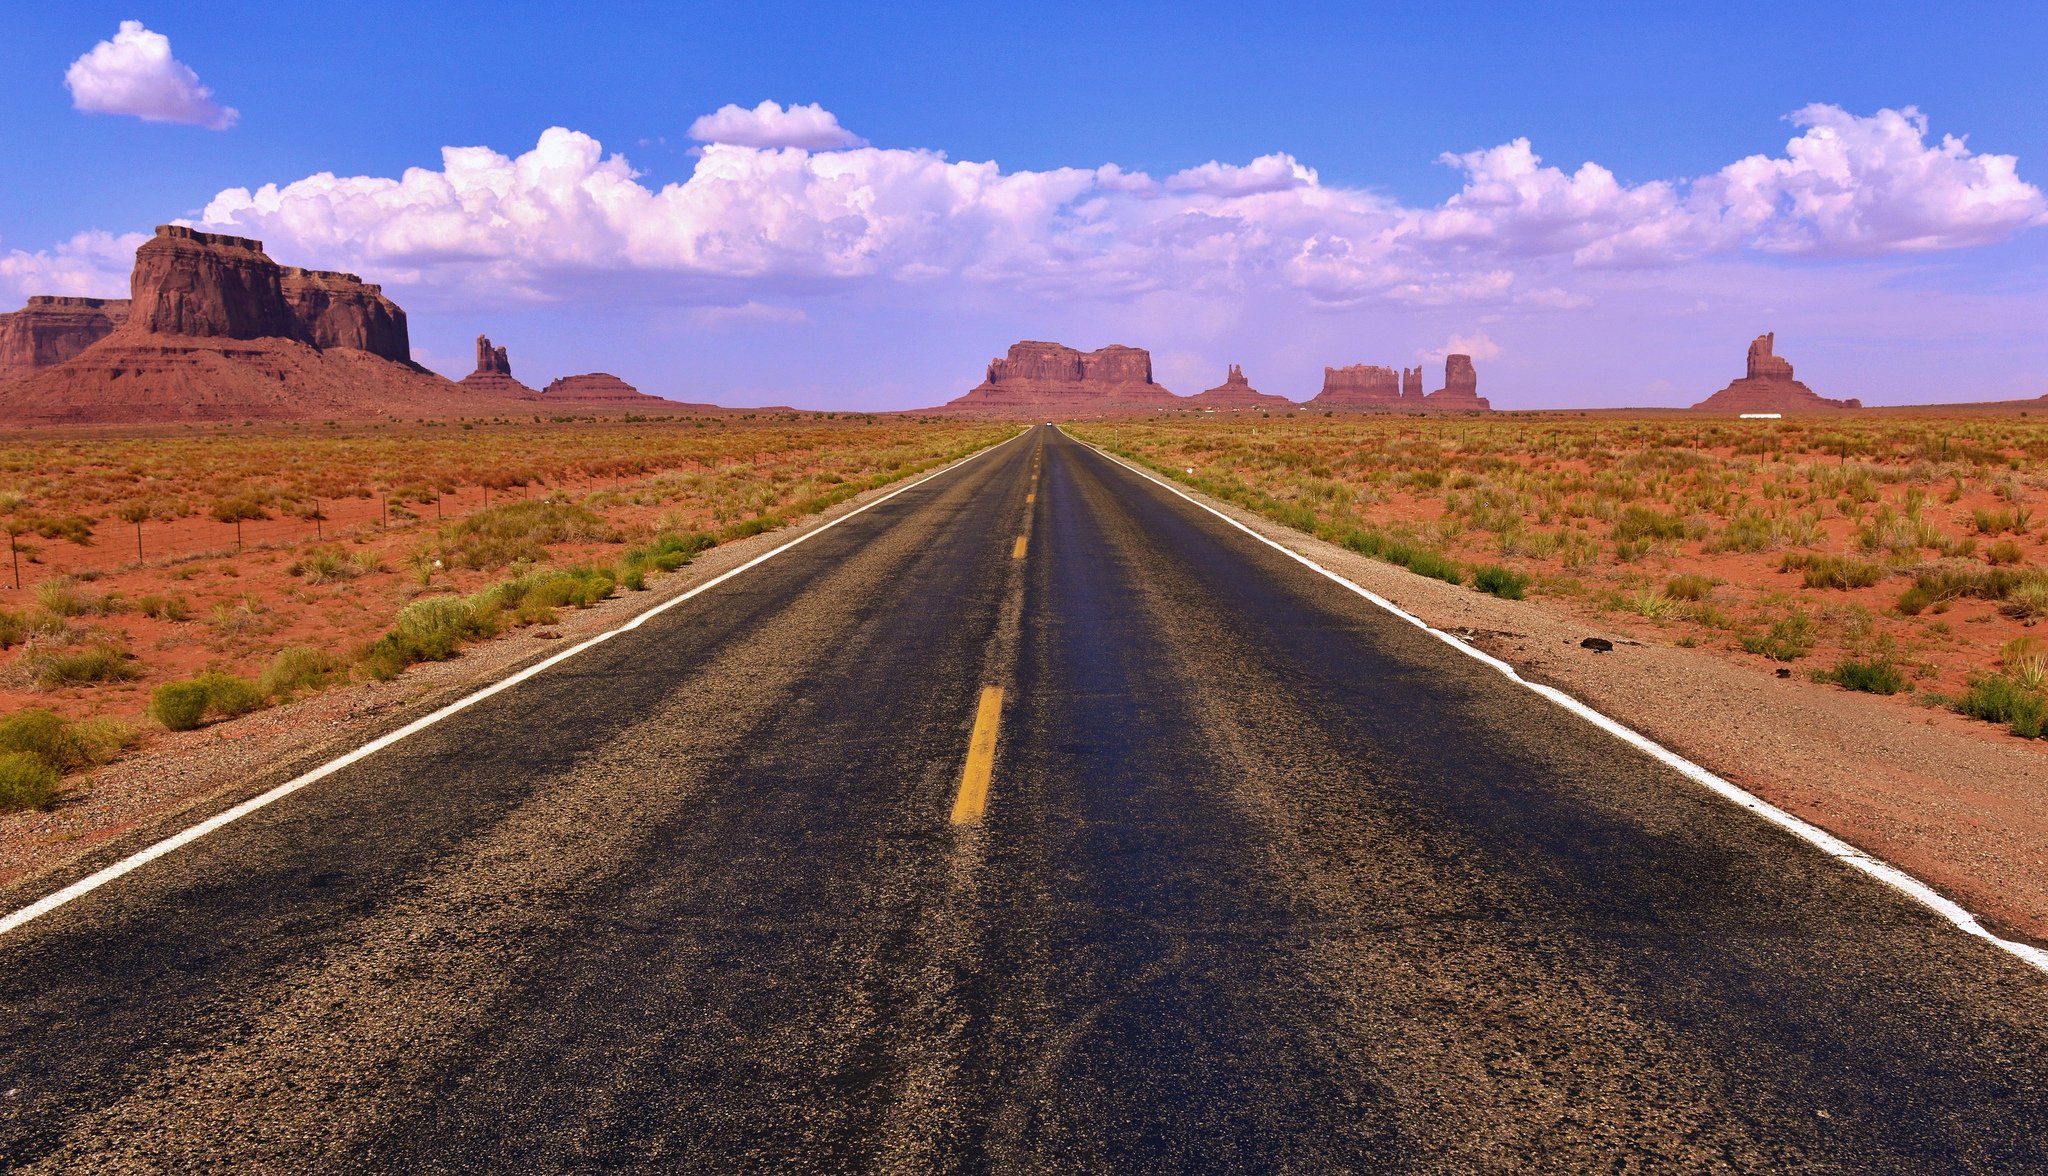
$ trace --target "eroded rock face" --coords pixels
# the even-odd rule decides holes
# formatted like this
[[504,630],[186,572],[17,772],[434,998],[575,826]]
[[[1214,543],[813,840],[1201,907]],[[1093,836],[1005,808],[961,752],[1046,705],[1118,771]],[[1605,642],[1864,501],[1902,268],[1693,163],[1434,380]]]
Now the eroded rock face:
[[547,385],[541,393],[544,400],[590,404],[600,403],[664,405],[668,403],[660,398],[641,392],[625,381],[608,373],[592,373],[558,378]]
[[943,407],[943,411],[1027,416],[1053,412],[1096,414],[1168,408],[1183,404],[1185,400],[1153,382],[1150,352],[1117,344],[1086,353],[1055,343],[1025,340],[1010,347],[1007,357],[990,361],[985,382]]
[[1490,402],[1478,396],[1476,372],[1471,357],[1464,354],[1451,354],[1446,356],[1445,387],[1424,397],[1423,407],[1438,410],[1490,411]]
[[58,296],[31,296],[23,310],[0,314],[0,382],[69,360],[113,332],[128,319],[130,300]]
[[1405,404],[1420,405],[1426,397],[1421,365],[1411,368],[1402,368],[1401,375],[1400,399]]
[[1292,401],[1280,396],[1260,392],[1250,386],[1239,365],[1231,364],[1225,382],[1186,399],[1186,407],[1208,411],[1291,410],[1297,407]]
[[1765,333],[1751,342],[1746,359],[1746,376],[1692,407],[1698,411],[1743,413],[1748,412],[1781,413],[1830,412],[1861,408],[1860,399],[1825,399],[1794,378],[1793,364],[1774,353],[1775,333]]
[[405,312],[383,294],[380,286],[365,283],[354,274],[281,266],[281,290],[295,333],[291,336],[321,349],[341,347],[364,351],[400,362],[410,362],[409,334]]
[[469,392],[495,397],[514,399],[527,399],[539,396],[537,392],[513,378],[507,347],[493,345],[487,335],[479,335],[476,342],[477,352],[477,368],[456,383]]
[[1354,364],[1341,367],[1326,367],[1323,387],[1316,396],[1307,402],[1310,408],[1333,409],[1387,408],[1397,406],[1401,400],[1401,379],[1403,374],[1384,366],[1365,364]]

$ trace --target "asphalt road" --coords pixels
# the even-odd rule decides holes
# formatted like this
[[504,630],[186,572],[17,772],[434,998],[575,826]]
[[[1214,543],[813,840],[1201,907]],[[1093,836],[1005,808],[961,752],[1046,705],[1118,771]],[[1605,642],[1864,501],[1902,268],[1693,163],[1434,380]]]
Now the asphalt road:
[[[1061,435],[1042,428],[903,494],[594,649],[0,938],[0,1167],[27,1171],[1182,1170],[2027,1170],[2048,1167],[2048,980]],[[998,718],[984,810],[953,819],[978,715]]]

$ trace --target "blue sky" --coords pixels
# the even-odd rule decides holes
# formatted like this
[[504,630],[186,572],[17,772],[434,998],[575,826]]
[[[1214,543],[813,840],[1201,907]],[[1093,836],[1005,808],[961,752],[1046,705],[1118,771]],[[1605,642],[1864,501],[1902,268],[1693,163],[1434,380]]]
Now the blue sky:
[[[421,359],[459,376],[478,330],[508,344],[526,382],[597,368],[679,398],[832,407],[906,407],[949,399],[1016,337],[1151,346],[1168,386],[1195,392],[1241,361],[1256,386],[1300,398],[1314,393],[1323,364],[1412,362],[1468,347],[1498,407],[1691,402],[1736,376],[1748,337],[1768,329],[1818,392],[1881,403],[2048,393],[2047,299],[2036,162],[2045,159],[2043,17],[2024,7],[1861,5],[1718,5],[1704,21],[1684,6],[1315,5],[946,6],[629,6],[573,16],[544,5],[48,5],[0,18],[0,109],[13,138],[0,191],[0,288],[11,297],[62,284],[118,293],[123,236],[178,217],[263,236],[279,261],[363,271],[407,306]],[[275,207],[220,196],[332,174],[396,182],[408,168],[443,170],[443,147],[488,147],[510,176],[550,127],[576,133],[530,163],[544,215],[524,233],[494,230],[503,208],[451,229],[447,208],[301,182]],[[138,20],[237,118],[224,129],[77,110],[65,69]],[[699,117],[767,101],[812,105],[871,147],[796,148],[692,140]],[[1849,145],[1852,181],[1818,192],[1828,165],[1698,183],[1749,157],[1787,161],[1789,140],[1811,134]],[[93,260],[63,247],[89,229],[116,236]],[[2016,156],[2017,175],[2000,179],[1985,157]],[[946,167],[992,161],[992,175]]]

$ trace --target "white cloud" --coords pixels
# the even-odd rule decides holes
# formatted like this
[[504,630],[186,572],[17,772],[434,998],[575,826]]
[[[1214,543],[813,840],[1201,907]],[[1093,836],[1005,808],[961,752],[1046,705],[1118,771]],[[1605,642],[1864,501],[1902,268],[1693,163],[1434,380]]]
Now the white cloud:
[[172,56],[169,39],[133,20],[122,21],[113,39],[100,42],[69,66],[64,77],[75,108],[83,112],[133,116],[146,121],[197,125],[223,131],[238,122],[239,111],[213,102],[212,91],[200,83],[195,72]]
[[1446,343],[1437,349],[1418,352],[1422,358],[1441,363],[1449,354],[1463,354],[1468,356],[1476,363],[1498,358],[1502,353],[1501,347],[1485,332],[1477,332],[1469,335],[1453,333]]
[[127,297],[136,248],[148,237],[135,232],[118,236],[95,230],[82,232],[50,249],[31,253],[16,249],[0,256],[0,284],[19,300],[33,294],[47,294],[98,297]]
[[867,146],[867,142],[841,126],[836,116],[815,103],[785,107],[766,99],[751,110],[729,103],[711,114],[698,117],[687,130],[690,137],[702,142],[759,148],[794,148],[813,151]]
[[[1370,190],[1327,186],[1292,155],[1270,154],[1240,166],[1212,161],[1160,180],[1116,166],[1004,172],[996,163],[951,161],[938,151],[852,147],[829,111],[765,103],[751,112],[728,106],[736,136],[752,124],[762,145],[714,141],[703,147],[687,180],[651,189],[626,159],[581,132],[551,127],[527,153],[511,157],[485,147],[444,148],[439,169],[413,168],[396,178],[318,174],[288,184],[224,190],[202,212],[202,224],[261,237],[294,262],[364,270],[392,283],[460,286],[474,295],[547,298],[579,295],[601,281],[614,296],[721,306],[773,304],[863,283],[945,288],[958,295],[1123,302],[1165,291],[1220,301],[1279,295],[1297,306],[1492,307],[1529,313],[1588,306],[1586,271],[1669,267],[1707,256],[1898,253],[1992,242],[2043,220],[2043,194],[2019,179],[2013,157],[1971,153],[1958,138],[1927,144],[1927,120],[1912,108],[1862,117],[1814,106],[1792,116],[1801,129],[1782,157],[1752,156],[1704,177],[1629,185],[1592,162],[1569,172],[1544,164],[1526,139],[1445,158],[1466,172],[1462,190],[1440,205],[1414,209]],[[834,131],[834,151],[790,145],[800,126]]]
[[1167,190],[1227,197],[1244,196],[1316,186],[1316,173],[1298,163],[1291,155],[1276,153],[1258,157],[1243,167],[1213,161],[1181,171],[1168,178],[1165,184]]

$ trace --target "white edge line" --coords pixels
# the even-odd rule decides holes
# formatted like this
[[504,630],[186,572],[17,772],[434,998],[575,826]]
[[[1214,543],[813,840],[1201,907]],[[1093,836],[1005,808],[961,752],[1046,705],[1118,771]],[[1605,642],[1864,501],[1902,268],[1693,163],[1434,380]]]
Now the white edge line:
[[1901,892],[1944,918],[1963,933],[1983,940],[2048,974],[2048,951],[1996,935],[1981,924],[1970,912],[1907,872],[1754,795],[1562,691],[1521,677],[1512,665],[1434,627],[1385,598],[1199,500],[1150,471],[1086,442],[1082,444],[1158,485],[1469,656],[1499,671],[1502,675],[1643,752],[1736,805],[1802,839],[1837,860]]
[[636,629],[648,620],[856,516],[930,480],[935,479],[1030,433],[1029,428],[1012,437],[996,442],[807,531],[777,547],[638,614],[624,624],[583,641],[503,679],[498,680],[324,764],[162,840],[0,918],[1,936],[145,865],[401,741],[473,705],[529,679],[623,633]]

